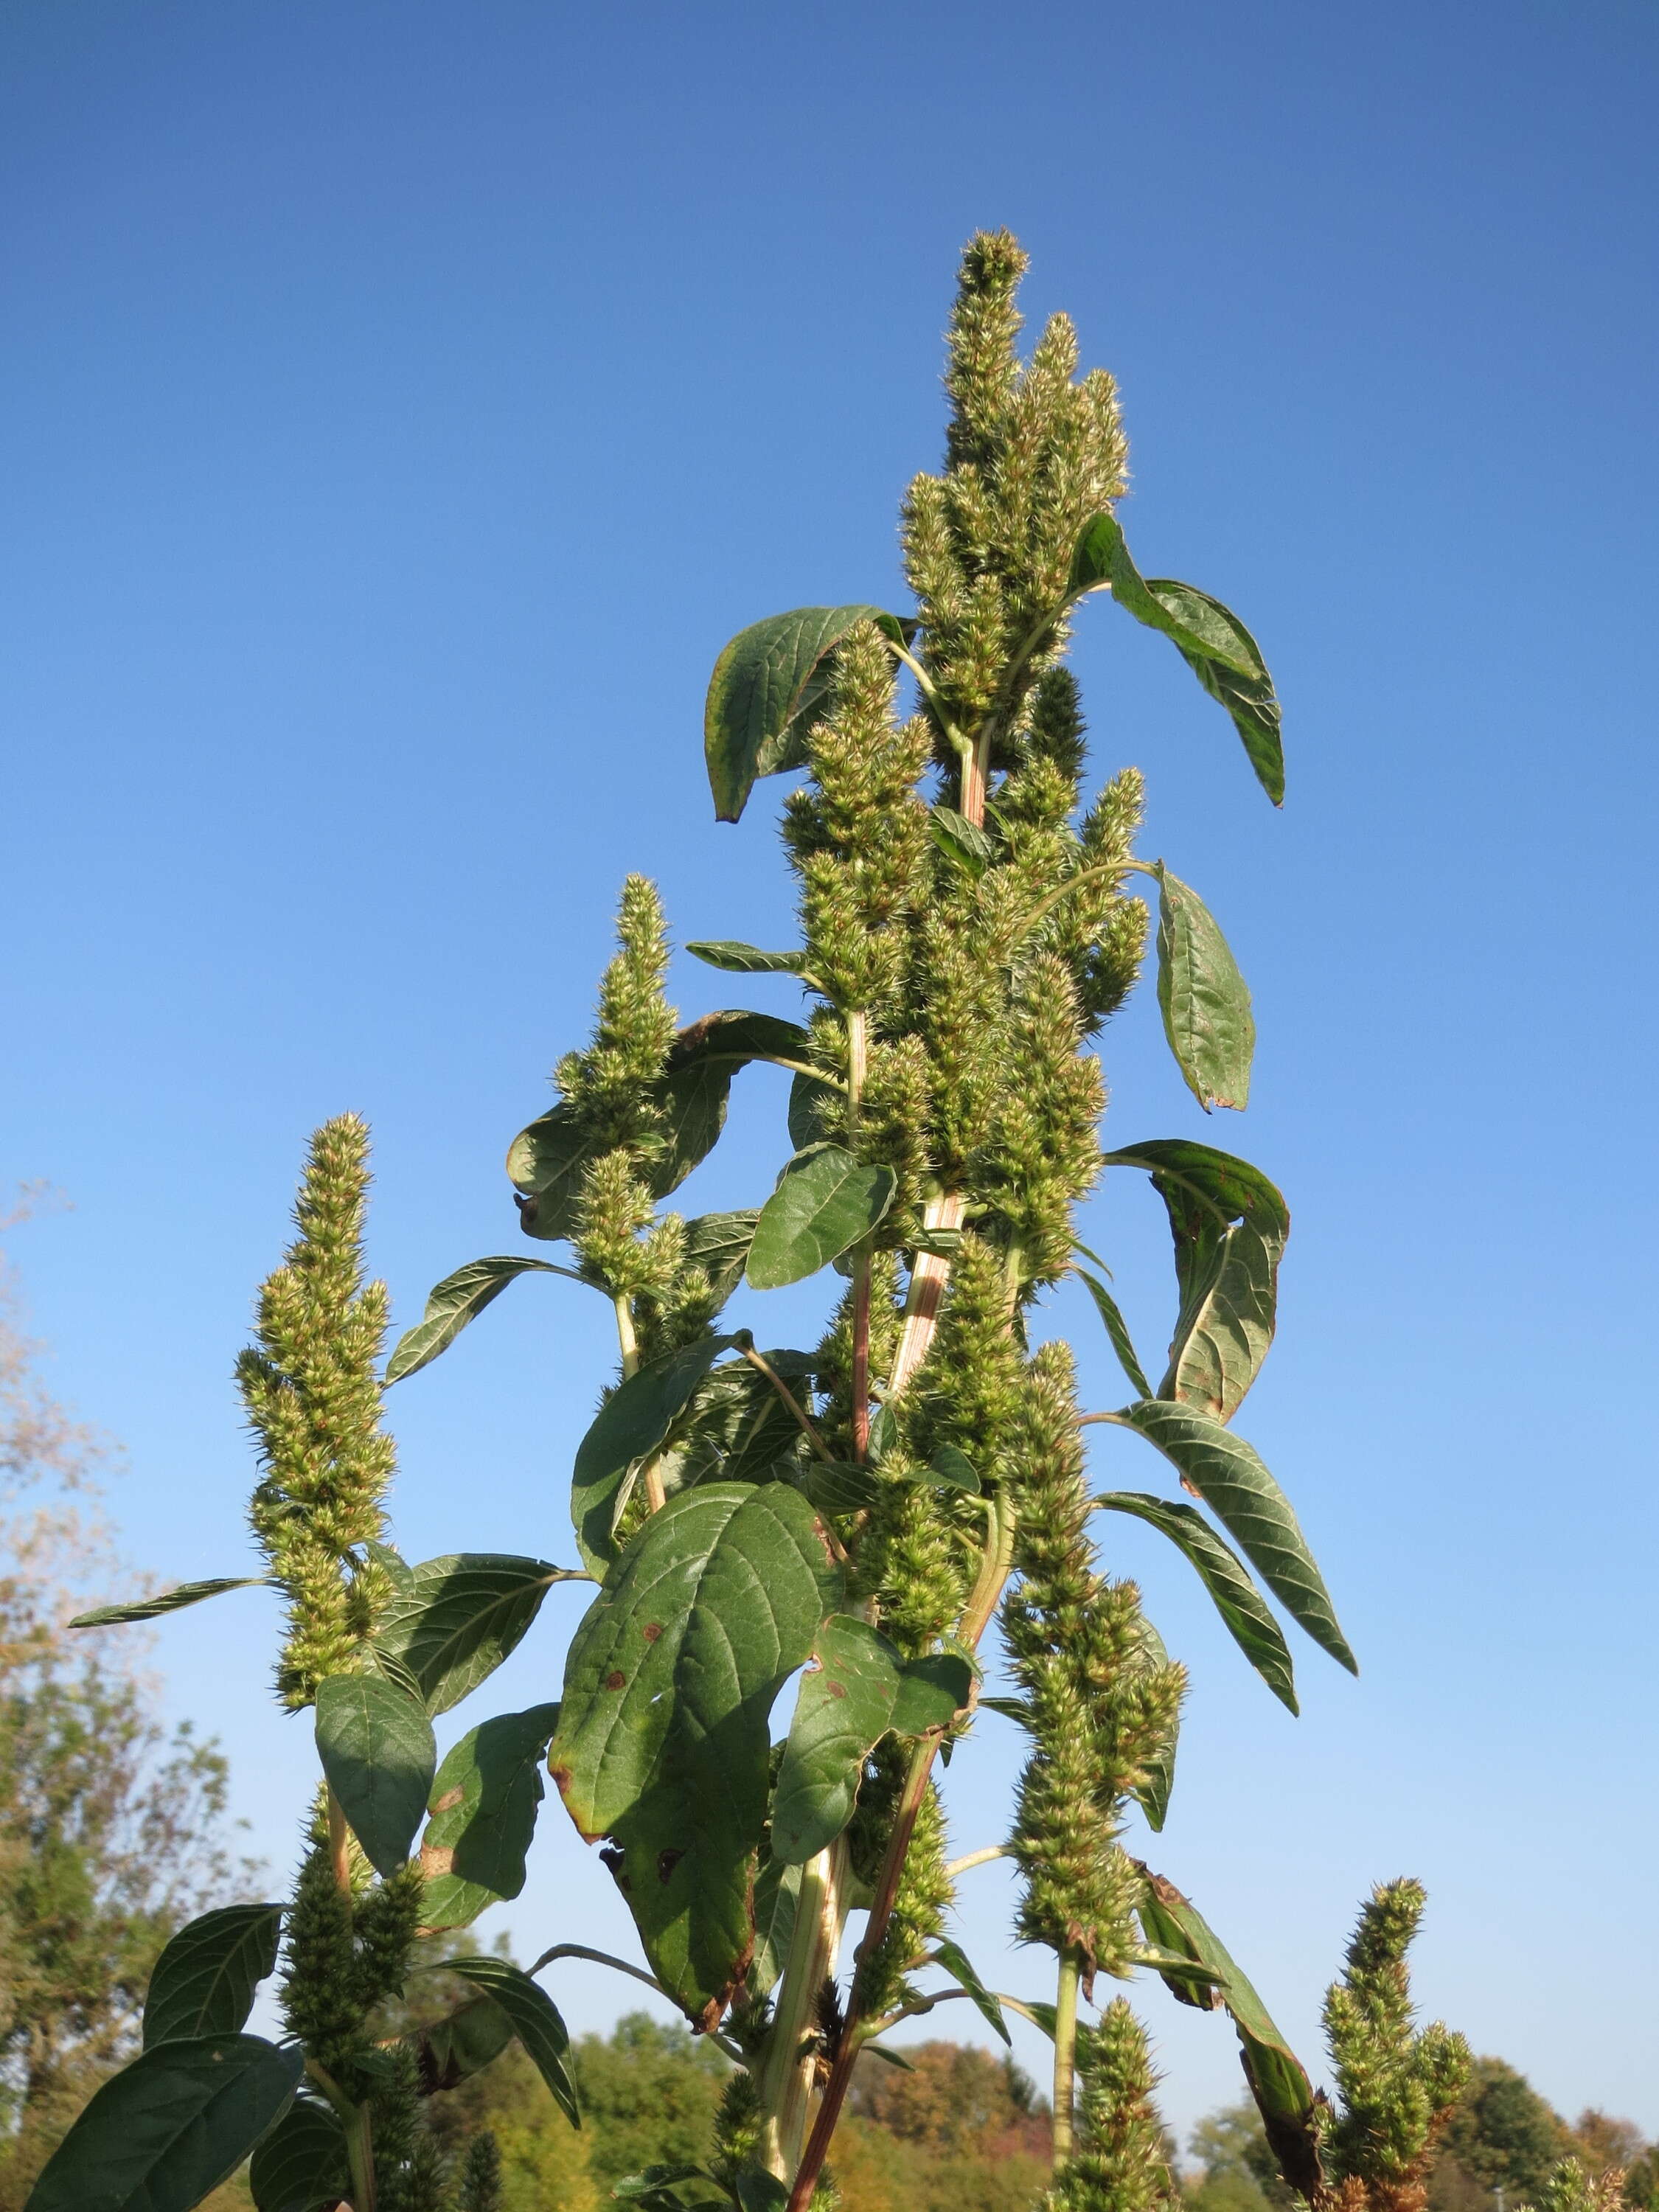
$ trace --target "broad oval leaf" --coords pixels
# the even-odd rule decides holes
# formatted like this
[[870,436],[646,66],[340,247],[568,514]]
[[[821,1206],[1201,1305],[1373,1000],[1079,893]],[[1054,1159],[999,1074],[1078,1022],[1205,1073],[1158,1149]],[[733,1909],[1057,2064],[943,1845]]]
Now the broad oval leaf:
[[787,1122],[790,1139],[797,1152],[805,1151],[819,1143],[836,1140],[846,1133],[847,1097],[843,1088],[819,1076],[798,1072],[792,1085],[787,1111]]
[[709,1278],[711,1292],[718,1304],[723,1304],[740,1281],[759,1213],[758,1207],[694,1217],[684,1223],[684,1252],[687,1263],[702,1267]]
[[1291,1656],[1277,1623],[1241,1562],[1194,1507],[1142,1493],[1110,1492],[1096,1497],[1095,1505],[1137,1516],[1168,1536],[1195,1568],[1231,1634],[1267,1684],[1294,1715],[1298,1712]]
[[1179,647],[1205,690],[1228,712],[1259,782],[1275,805],[1283,805],[1285,778],[1282,735],[1282,711],[1270,676],[1253,677],[1239,673],[1217,659]]
[[562,1582],[588,1579],[584,1574],[535,1559],[485,1553],[445,1555],[418,1564],[388,1601],[376,1640],[378,1653],[413,1680],[430,1713],[436,1716],[456,1705],[505,1660],[533,1623],[548,1590]]
[[557,1722],[559,1706],[546,1703],[523,1712],[498,1716],[468,1732],[446,1756],[433,1781],[420,1856],[424,1881],[422,1924],[430,1932],[465,1927],[490,1905],[517,1897],[524,1887],[526,1858],[542,1796],[541,1761]]
[[723,1009],[702,1016],[677,1034],[666,1064],[670,1075],[703,1065],[736,1069],[757,1061],[809,1073],[817,1072],[810,1033],[801,1025],[781,1018],[744,1009]]
[[854,1514],[868,1509],[876,1503],[887,1486],[885,1479],[871,1468],[848,1462],[828,1462],[814,1459],[804,1462],[792,1479],[819,1510],[838,1516]]
[[298,2097],[281,2122],[258,2143],[249,2169],[248,2184],[258,2212],[320,2212],[338,2204],[349,2191],[349,2158],[343,2124],[331,2108],[313,2098]]
[[1312,1638],[1352,1673],[1358,1666],[1336,1620],[1328,1591],[1287,1498],[1253,1448],[1212,1418],[1184,1405],[1146,1399],[1123,1409],[1111,1419],[1141,1435],[1174,1464],[1183,1482],[1210,1505],[1273,1592]]
[[805,1661],[820,1620],[835,1607],[842,1582],[811,1504],[788,1484],[705,1483],[673,1498],[635,1535],[576,1632],[568,1656],[560,1723],[550,1751],[550,1768],[576,1826],[589,1840],[609,1834],[619,1847],[609,1859],[659,1980],[692,2019],[712,2027],[748,1965],[754,1938],[751,1909],[752,1857],[766,1822],[770,1708],[785,1680]]
[[[708,1480],[758,1481],[795,1478],[805,1450],[803,1431],[768,1376],[744,1360],[714,1368],[698,1388],[685,1414],[673,1424],[673,1442],[663,1462],[665,1475],[672,1474],[672,1488],[683,1489]],[[763,1354],[770,1368],[798,1389],[802,1380],[810,1379],[812,1364],[809,1356],[775,1347]]]
[[165,2041],[238,2033],[246,2023],[258,1984],[274,1971],[284,1907],[277,1903],[222,1907],[193,1919],[167,1942],[152,1971],[142,2018],[143,2048]]
[[399,1337],[388,1362],[383,1380],[386,1387],[416,1372],[438,1357],[472,1321],[519,1276],[530,1272],[550,1273],[579,1281],[585,1279],[574,1271],[529,1257],[492,1255],[467,1264],[438,1283],[428,1295],[422,1321]]
[[[520,1226],[526,1234],[544,1240],[568,1238],[575,1227],[575,1208],[587,1169],[611,1144],[608,1132],[580,1116],[562,1101],[521,1131],[507,1151],[507,1169],[520,1194]],[[713,1148],[723,1129],[736,1060],[690,1056],[650,1088],[653,1097],[663,1112],[662,1146],[641,1168],[653,1198],[665,1198],[678,1187]]]
[[288,2109],[303,2074],[304,2055],[296,2045],[279,2047],[260,2038],[235,2034],[158,2043],[97,2089],[35,2183],[27,2212],[188,2212],[226,2180]]
[[688,941],[684,951],[707,964],[729,973],[787,973],[802,975],[806,972],[802,964],[807,957],[804,949],[768,951],[738,940]]
[[72,1628],[93,1627],[144,1621],[189,1607],[228,1590],[268,1583],[269,1577],[216,1578],[187,1583],[142,1600],[99,1607],[75,1617],[69,1624]]
[[896,634],[899,620],[872,605],[858,604],[833,607],[806,607],[763,619],[742,631],[726,646],[714,665],[705,704],[705,756],[718,821],[737,822],[757,778],[805,765],[809,732],[828,707],[832,651],[860,621],[873,620]]
[[599,1576],[617,1554],[615,1524],[625,1499],[623,1484],[632,1468],[662,1446],[675,1419],[686,1407],[720,1355],[738,1343],[736,1335],[709,1336],[659,1356],[623,1381],[602,1406],[579,1446],[573,1471],[571,1515],[579,1549],[590,1569]]
[[853,1814],[865,1763],[878,1741],[890,1731],[915,1736],[947,1727],[969,1701],[973,1678],[965,1662],[945,1653],[907,1662],[895,1645],[871,1625],[853,1616],[834,1613],[822,1623],[812,1644],[812,1663],[803,1677],[771,1808],[772,1855],[785,1863],[803,1864],[841,1835]]
[[1243,1110],[1248,1102],[1255,1031],[1248,988],[1213,918],[1194,891],[1159,863],[1159,917],[1158,938],[1158,996],[1169,1043],[1189,1088],[1207,1113],[1214,1104]]
[[501,1959],[476,1954],[435,1962],[432,1969],[459,1977],[480,1989],[500,2008],[526,2053],[573,2126],[580,2127],[580,2116],[575,2087],[565,2063],[568,2047],[568,2033],[555,2004],[529,1975]]
[[807,1278],[851,1249],[878,1225],[890,1205],[897,1181],[891,1168],[865,1164],[839,1146],[825,1144],[796,1155],[786,1168],[756,1227],[746,1268],[747,1281],[756,1289],[776,1289]]
[[1109,1343],[1123,1370],[1139,1395],[1148,1398],[1154,1394],[1141,1368],[1121,1310],[1105,1285],[1086,1270],[1078,1267],[1073,1270],[1087,1288],[1104,1325]]
[[1222,1227],[1239,1218],[1249,1220],[1264,1234],[1277,1234],[1281,1243],[1289,1237],[1290,1214],[1282,1194],[1263,1172],[1242,1158],[1207,1145],[1188,1139],[1143,1140],[1103,1154],[1103,1164],[1139,1168],[1151,1176],[1170,1212],[1183,1296],[1188,1285],[1182,1261],[1182,1249],[1195,1238],[1200,1223],[1206,1214]]
[[392,1682],[374,1674],[333,1676],[319,1684],[316,1703],[316,1742],[325,1775],[369,1862],[381,1875],[390,1875],[406,1859],[424,1814],[436,1764],[435,1743],[429,1719],[417,1701]]
[[938,1446],[921,1479],[934,1486],[975,1496],[982,1494],[984,1486],[978,1472],[966,1454],[948,1443]]

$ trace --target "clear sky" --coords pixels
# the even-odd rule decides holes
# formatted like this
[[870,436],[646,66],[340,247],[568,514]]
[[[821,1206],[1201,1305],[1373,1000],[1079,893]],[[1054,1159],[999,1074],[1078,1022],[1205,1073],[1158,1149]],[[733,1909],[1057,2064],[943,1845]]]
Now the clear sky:
[[[1654,1490],[1656,14],[1649,0],[1176,10],[251,0],[12,6],[0,24],[5,1173],[61,1187],[73,1211],[17,1244],[58,1389],[127,1447],[117,1496],[135,1575],[234,1573],[251,1459],[229,1379],[307,1131],[354,1107],[377,1139],[374,1261],[404,1324],[463,1260],[514,1246],[507,1139],[544,1103],[556,1054],[580,1037],[617,886],[630,866],[659,878],[680,937],[787,941],[787,887],[764,786],[740,829],[716,828],[702,779],[700,715],[714,654],[735,629],[793,604],[897,598],[895,506],[941,442],[940,337],[960,242],[1006,223],[1034,257],[1029,306],[1065,308],[1121,382],[1133,444],[1132,544],[1147,570],[1218,593],[1261,639],[1286,706],[1289,801],[1276,817],[1173,653],[1105,604],[1080,624],[1078,664],[1104,772],[1130,758],[1152,784],[1146,849],[1203,890],[1255,994],[1261,1042],[1254,1103],[1206,1125],[1164,1054],[1149,991],[1113,1026],[1109,1132],[1207,1137],[1259,1161],[1285,1188],[1296,1225],[1279,1346],[1240,1422],[1300,1506],[1364,1672],[1351,1681],[1303,1640],[1294,1722],[1248,1674],[1177,1557],[1137,1525],[1106,1532],[1194,1681],[1175,1805],[1154,1863],[1195,1896],[1311,2061],[1319,2004],[1358,1899],[1375,1879],[1418,1872],[1432,1891],[1418,1985],[1425,2002],[1572,2112],[1592,2100],[1658,2130]],[[520,1284],[439,1365],[393,1393],[399,1535],[410,1554],[506,1547],[566,1559],[568,1463],[609,1357],[599,1303],[550,1280]],[[311,1751],[264,1689],[273,1608],[243,1593],[167,1625],[156,1648],[173,1708],[224,1735],[240,1804],[284,1865]],[[563,1936],[629,1947],[610,1881],[554,1806],[523,1898],[505,1917],[523,1954]],[[1119,1177],[1092,1206],[1143,1346],[1171,1315],[1164,1235],[1155,1200]],[[768,1190],[783,1146],[781,1085],[744,1078],[726,1149],[687,1187],[688,1203],[746,1203]],[[1141,1991],[1182,2124],[1240,2086],[1222,2021]],[[1015,1748],[998,1722],[949,1778],[958,1848],[1002,1834]],[[1003,1950],[1009,1886],[995,1867],[967,1877],[963,1936],[988,1978],[1035,1994],[1042,1961]],[[575,1599],[560,1595],[472,1718],[555,1693]],[[687,1016],[724,1002],[790,1010],[787,978],[753,991],[678,963]],[[633,1985],[568,1972],[554,1990],[578,2025],[604,2024]],[[1082,1346],[1097,1403],[1118,1402],[1087,1309],[1070,1292],[1048,1312]],[[1113,1436],[1094,1449],[1113,1478],[1157,1487],[1159,1463]],[[810,1325],[804,1292],[754,1303],[772,1341]]]

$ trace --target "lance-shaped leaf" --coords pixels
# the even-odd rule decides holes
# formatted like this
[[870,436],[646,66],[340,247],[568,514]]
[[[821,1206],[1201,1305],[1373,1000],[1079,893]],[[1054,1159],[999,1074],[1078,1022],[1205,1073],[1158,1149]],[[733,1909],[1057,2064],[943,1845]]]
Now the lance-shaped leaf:
[[1075,1267],[1073,1271],[1087,1287],[1106,1329],[1108,1338],[1123,1370],[1140,1396],[1149,1397],[1154,1394],[1141,1368],[1121,1310],[1105,1285],[1085,1269]]
[[517,1645],[534,1620],[549,1589],[562,1582],[588,1577],[538,1559],[494,1553],[443,1555],[418,1565],[389,1600],[376,1641],[380,1656],[411,1679],[434,1716],[450,1710],[498,1667]]
[[801,975],[806,973],[803,964],[807,957],[805,950],[765,951],[742,941],[732,940],[690,941],[685,947],[686,951],[707,964],[729,973],[787,973]]
[[296,2046],[278,2047],[260,2038],[237,2034],[157,2043],[99,2087],[36,2181],[27,2212],[189,2212],[232,2174],[289,2106],[304,2070],[304,2053]]
[[576,1826],[589,1839],[609,1834],[619,1848],[607,1859],[634,1916],[657,1977],[690,2016],[708,2028],[715,2023],[750,1957],[752,1856],[765,1826],[769,1759],[769,1713],[782,1682],[805,1661],[819,1622],[837,1600],[841,1583],[812,1505],[789,1485],[705,1484],[674,1498],[635,1534],[571,1641],[560,1721],[549,1765]]
[[1182,1955],[1215,1973],[1218,1985],[1214,1994],[1175,1973],[1162,1976],[1178,2001],[1207,2010],[1223,2003],[1232,2018],[1242,2046],[1246,2074],[1285,2179],[1310,2201],[1316,2201],[1322,2179],[1313,2094],[1308,2076],[1252,1986],[1205,1919],[1174,1885],[1136,1863],[1146,1883],[1138,1911],[1148,1942],[1164,1951]]
[[1314,1640],[1349,1670],[1357,1673],[1357,1663],[1335,1619],[1329,1595],[1288,1500],[1254,1449],[1214,1419],[1184,1405],[1146,1399],[1109,1417],[1146,1437],[1175,1466],[1184,1484],[1209,1504],[1272,1591]]
[[990,1991],[958,1945],[948,1939],[936,1939],[928,1962],[939,1966],[957,1982],[1005,2044],[1012,2045],[999,1998]]
[[421,1704],[392,1682],[373,1674],[331,1677],[319,1685],[316,1701],[316,1744],[325,1775],[370,1863],[383,1875],[390,1875],[406,1859],[425,1811],[436,1765],[436,1748],[430,1722]]
[[580,2118],[575,2087],[565,2062],[568,2048],[568,2033],[557,2008],[530,1976],[500,1958],[474,1954],[438,1961],[429,1970],[454,1975],[478,1987],[498,2006],[550,2092],[574,2126],[580,2127]]
[[1267,1684],[1294,1715],[1298,1711],[1291,1657],[1277,1623],[1242,1563],[1194,1508],[1143,1493],[1110,1492],[1096,1497],[1096,1505],[1139,1517],[1169,1537],[1193,1564],[1231,1634]]
[[492,1255],[468,1263],[441,1281],[428,1295],[422,1321],[400,1336],[389,1359],[383,1380],[387,1387],[416,1372],[438,1357],[472,1321],[518,1277],[530,1272],[549,1273],[578,1281],[585,1279],[574,1271],[529,1257]]
[[907,1662],[895,1644],[868,1623],[850,1615],[833,1614],[821,1624],[812,1645],[812,1662],[803,1677],[771,1808],[771,1848],[775,1859],[802,1865],[836,1839],[852,1817],[865,1762],[877,1744],[890,1731],[913,1736],[946,1728],[969,1699],[973,1678],[966,1663],[945,1653]]
[[897,1181],[890,1167],[865,1164],[839,1146],[825,1143],[799,1154],[787,1164],[757,1221],[746,1267],[747,1279],[755,1289],[775,1289],[806,1279],[857,1244],[880,1222],[890,1205]]
[[280,2122],[258,2144],[249,2167],[248,2184],[258,2212],[329,2212],[348,2196],[350,2184],[348,2152],[343,2124],[330,2106],[313,2098],[298,2097]]
[[274,1971],[283,1909],[278,1903],[222,1907],[199,1917],[178,1931],[165,1945],[151,1973],[143,2020],[143,2047],[169,2040],[238,2033],[246,2024],[258,1984]]
[[422,1927],[433,1931],[468,1926],[487,1906],[518,1896],[525,1883],[526,1858],[543,1793],[540,1763],[558,1718],[558,1705],[546,1703],[523,1712],[499,1716],[472,1729],[447,1753],[433,1782],[419,1858],[426,1881],[421,1912]]
[[[1164,1825],[1174,1782],[1181,1716],[1177,1708],[1171,1717],[1164,1736],[1142,1759],[1142,1778],[1133,1791],[1153,1832],[1161,1832]],[[1169,1664],[1169,1655],[1160,1634],[1143,1613],[1139,1621],[1141,1652],[1147,1667],[1158,1669]]]
[[69,1624],[71,1627],[94,1627],[149,1620],[198,1603],[225,1591],[253,1586],[270,1581],[267,1577],[210,1579],[187,1583],[145,1599],[99,1607],[75,1617]]
[[1207,692],[1228,710],[1259,781],[1276,805],[1284,800],[1284,768],[1279,702],[1255,640],[1231,610],[1206,592],[1172,579],[1143,579],[1130,556],[1121,528],[1109,513],[1102,512],[1085,524],[1075,548],[1067,595],[1073,598],[1106,585],[1115,600],[1139,620],[1170,637]]
[[827,709],[833,651],[860,621],[875,621],[897,641],[904,635],[900,620],[873,605],[859,604],[831,607],[806,607],[764,619],[741,631],[721,652],[712,675],[705,707],[705,755],[718,821],[737,822],[757,778],[805,765],[809,732]]
[[723,1304],[740,1280],[760,1211],[757,1208],[696,1216],[685,1222],[684,1250],[687,1263],[702,1267],[709,1278],[711,1293],[718,1304]]
[[733,1071],[754,1062],[766,1062],[799,1072],[816,1073],[811,1036],[801,1025],[781,1018],[743,1009],[725,1009],[705,1015],[678,1033],[665,1063],[670,1074],[700,1066],[728,1067]]
[[736,1335],[709,1336],[658,1357],[620,1383],[601,1408],[578,1448],[573,1473],[571,1512],[579,1549],[591,1570],[600,1576],[617,1553],[614,1528],[626,1496],[623,1486],[631,1470],[662,1446],[676,1418],[684,1411],[719,1356],[739,1341]]
[[1214,1104],[1243,1110],[1248,1102],[1255,1032],[1249,990],[1217,924],[1195,893],[1160,863],[1158,945],[1158,995],[1168,1042],[1189,1088],[1207,1113]]

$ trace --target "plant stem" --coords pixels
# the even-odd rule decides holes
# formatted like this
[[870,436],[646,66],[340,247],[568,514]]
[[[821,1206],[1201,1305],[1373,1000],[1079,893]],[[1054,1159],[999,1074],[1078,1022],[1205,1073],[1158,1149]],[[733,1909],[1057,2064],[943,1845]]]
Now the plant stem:
[[349,1830],[342,1808],[333,1789],[330,1786],[327,1791],[327,1816],[330,1850],[336,1886],[343,1893],[349,1895],[352,1888],[349,1853]]
[[[940,1255],[919,1251],[911,1274],[902,1332],[889,1385],[889,1398],[897,1396],[927,1356],[936,1328],[939,1312],[951,1272],[951,1261]],[[939,1194],[927,1202],[924,1216],[925,1229],[956,1230],[961,1227],[966,1200],[958,1194]]]
[[975,1867],[1012,1856],[1010,1848],[1006,1843],[986,1847],[947,1863],[944,1870],[947,1878],[953,1878]]
[[306,2060],[306,2073],[337,2113],[343,2124],[350,2185],[352,2212],[375,2212],[376,2191],[369,2117],[367,2110],[353,2103],[326,2069],[313,2058]]
[[1053,2159],[1056,2171],[1071,2155],[1073,2148],[1075,2059],[1080,1962],[1077,1949],[1068,1946],[1060,1955],[1056,1998],[1053,2084]]
[[750,1346],[742,1348],[742,1358],[766,1376],[801,1429],[816,1455],[826,1463],[834,1463],[834,1455],[793,1394],[764,1357]]
[[626,1294],[617,1294],[612,1297],[622,1358],[623,1380],[630,1378],[637,1372],[639,1364],[638,1347],[630,1299]]
[[[861,1465],[867,1456],[870,1420],[871,1245],[867,1237],[856,1248],[853,1260],[852,1356],[850,1385],[854,1460]],[[862,1091],[867,1070],[867,1018],[862,1009],[847,1015],[848,1063],[848,1133],[855,1144],[859,1127]]]
[[842,1934],[846,1860],[844,1838],[839,1838],[804,1867],[790,1950],[761,2074],[762,2160],[779,2179],[787,2181],[799,2160],[810,2107],[817,2056],[810,2037],[820,1990],[833,1975]]

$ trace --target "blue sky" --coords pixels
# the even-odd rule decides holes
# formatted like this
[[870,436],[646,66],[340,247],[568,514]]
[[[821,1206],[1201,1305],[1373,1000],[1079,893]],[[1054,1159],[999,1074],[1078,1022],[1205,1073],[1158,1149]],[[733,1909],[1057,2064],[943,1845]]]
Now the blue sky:
[[[622,873],[657,876],[678,934],[788,941],[769,785],[738,830],[714,826],[702,777],[700,703],[714,653],[746,621],[801,602],[896,599],[896,499],[940,448],[939,337],[963,237],[1006,222],[1031,250],[1030,315],[1063,306],[1123,387],[1136,478],[1123,519],[1144,569],[1188,577],[1233,604],[1261,640],[1285,699],[1291,787],[1282,817],[1255,790],[1224,720],[1157,638],[1091,605],[1076,652],[1103,774],[1133,758],[1152,784],[1146,842],[1210,901],[1253,984],[1261,1042],[1249,1116],[1207,1126],[1166,1059],[1148,991],[1110,1030],[1111,1136],[1206,1135],[1267,1168],[1294,1209],[1279,1346],[1241,1421],[1298,1504],[1364,1670],[1355,1683],[1303,1644],[1298,1723],[1244,1669],[1176,1557],[1135,1524],[1105,1532],[1194,1681],[1173,1814],[1152,1860],[1198,1899],[1311,2060],[1320,1996],[1363,1891],[1408,1869],[1432,1890],[1418,1970],[1423,1999],[1571,2110],[1595,2100],[1659,2130],[1654,2027],[1653,1179],[1655,134],[1659,21],[1646,4],[1187,7],[1177,15],[932,4],[805,9],[81,2],[9,11],[0,30],[4,897],[0,1172],[50,1178],[75,1205],[15,1240],[60,1390],[128,1448],[116,1504],[136,1574],[236,1572],[250,1462],[228,1377],[311,1127],[349,1106],[377,1132],[374,1257],[407,1325],[435,1278],[515,1238],[500,1156],[583,1024]],[[392,1401],[404,1548],[568,1551],[567,1472],[610,1354],[597,1301],[531,1279]],[[227,1740],[240,1804],[282,1864],[311,1752],[264,1695],[272,1608],[254,1592],[171,1622],[156,1648],[172,1705]],[[564,1936],[629,1946],[610,1881],[550,1808],[512,1931],[525,1954]],[[1163,1342],[1171,1293],[1157,1202],[1118,1177],[1090,1212],[1143,1346]],[[782,1156],[781,1085],[753,1075],[688,1204],[751,1201]],[[1177,2124],[1239,2089],[1231,2036],[1145,1990]],[[959,1849],[997,1838],[1017,1754],[1003,1723],[949,1781]],[[1042,1960],[1004,1953],[1009,1887],[995,1867],[966,1877],[963,1940],[988,1977],[1036,1994]],[[574,1602],[554,1597],[494,1709],[554,1694]],[[791,1004],[782,978],[746,991],[682,960],[680,1005]],[[554,1985],[576,2024],[605,2023],[633,1990],[584,1970]],[[1044,1322],[1076,1334],[1098,1403],[1115,1389],[1087,1308],[1068,1292]],[[798,1339],[811,1299],[754,1301],[763,1335]],[[1158,1469],[1110,1434],[1097,1463],[1138,1487]]]

